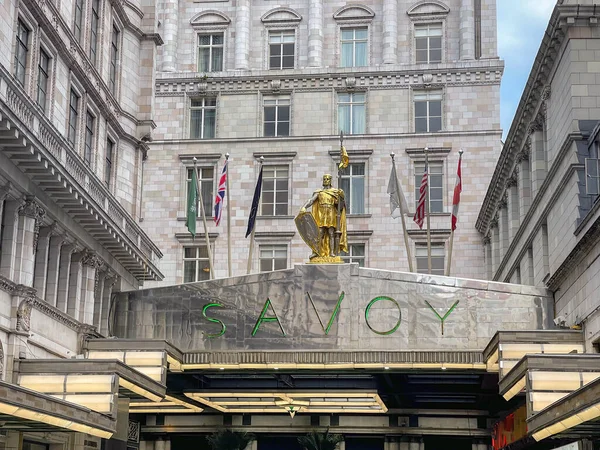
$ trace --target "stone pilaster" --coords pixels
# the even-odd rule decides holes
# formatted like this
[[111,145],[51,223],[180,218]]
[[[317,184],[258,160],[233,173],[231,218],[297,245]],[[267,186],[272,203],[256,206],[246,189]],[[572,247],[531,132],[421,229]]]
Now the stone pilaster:
[[86,252],[82,259],[81,301],[81,307],[79,319],[82,322],[86,324],[93,325],[94,313],[95,283],[97,271],[103,264],[102,259],[96,254],[92,252]]
[[491,237],[492,267],[492,277],[489,278],[492,279],[498,268],[500,264],[501,259],[500,250],[500,236],[498,223],[499,221],[497,215],[491,222],[490,227],[492,236]]
[[235,69],[245,70],[249,69],[249,53],[250,35],[251,31],[250,26],[250,16],[251,0],[237,0],[235,24]]
[[524,149],[519,154],[517,158],[518,170],[519,201],[520,219],[521,224],[524,220],[525,216],[528,212],[531,204],[531,181],[530,156],[530,147],[526,145]]
[[383,64],[397,64],[398,31],[398,17],[397,0],[384,0],[383,7]]
[[520,224],[519,195],[517,181],[518,176],[515,171],[507,181],[506,187],[507,189],[507,198],[508,220],[508,232],[509,242],[512,242],[519,228]]
[[64,236],[51,236],[49,242],[46,279],[45,293],[44,297],[39,296],[50,304],[56,307],[57,301],[59,279],[59,275],[61,255],[61,248],[64,242]]
[[72,254],[77,248],[71,244],[69,245],[63,245],[60,251],[59,274],[58,280],[57,297],[55,306],[61,311],[66,312],[67,308],[67,301],[69,289],[70,267]]
[[509,232],[508,230],[509,226],[508,213],[506,193],[505,193],[500,202],[498,208],[499,220],[498,222],[500,238],[500,261],[506,256],[509,244]]
[[66,313],[77,320],[80,320],[81,306],[81,301],[83,266],[82,261],[86,254],[84,252],[72,253],[69,274],[69,278]]
[[109,327],[108,329],[110,311],[111,299],[112,294],[114,285],[116,284],[118,280],[117,276],[106,276],[104,281],[104,285],[102,299],[101,312],[99,332],[104,336],[109,337]]
[[105,281],[108,273],[97,268],[94,283],[94,297],[93,320],[93,324],[100,333],[101,331],[101,321]]
[[322,67],[323,39],[323,0],[310,0],[309,4],[308,31],[308,67]]
[[21,202],[14,200],[6,200],[4,204],[4,228],[2,236],[2,252],[0,256],[0,274],[5,277],[14,282],[18,282],[15,276],[16,272],[16,263],[17,241],[19,218],[18,212]]
[[531,130],[531,176],[532,198],[535,198],[546,177],[547,171],[547,163],[546,146],[544,140],[544,123],[540,116],[532,123]]
[[51,235],[55,230],[55,225],[51,226],[43,227],[40,229],[35,257],[34,282],[33,286],[37,291],[37,296],[42,299],[46,299],[46,293],[50,248],[50,243]]
[[483,240],[484,248],[484,253],[486,268],[486,279],[491,280],[493,277],[493,269],[492,250],[491,239],[490,235],[486,235]]
[[460,13],[460,60],[470,60],[474,59],[475,43],[474,3],[473,0],[461,0]]
[[163,9],[164,17],[163,26],[163,38],[164,44],[162,47],[162,53],[161,70],[165,72],[175,72],[177,68],[176,64],[177,60],[177,50],[178,30],[179,26],[178,19],[179,4],[178,0],[163,0]]

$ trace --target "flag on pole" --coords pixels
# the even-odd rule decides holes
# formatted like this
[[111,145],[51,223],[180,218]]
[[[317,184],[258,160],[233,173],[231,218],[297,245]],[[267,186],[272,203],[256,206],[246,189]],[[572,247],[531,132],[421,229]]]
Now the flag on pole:
[[262,185],[263,167],[261,163],[261,165],[255,189],[251,208],[245,237],[247,238],[251,233],[254,227],[260,200]]
[[340,153],[340,162],[337,169],[341,170],[347,168],[349,164],[349,156],[344,146],[342,144],[341,148]]
[[425,217],[426,202],[427,196],[428,174],[428,168],[426,164],[419,191],[420,196],[419,199],[414,217],[415,223],[422,229]]
[[217,227],[220,223],[222,215],[222,208],[224,200],[226,190],[227,172],[227,167],[228,161],[226,160],[222,170],[220,178],[217,192],[215,200],[214,213],[214,220]]
[[390,211],[392,218],[397,218],[408,211],[408,207],[405,196],[403,192],[399,182],[397,182],[397,174],[395,164],[393,163],[391,172],[388,184],[387,192],[390,196]]
[[462,155],[460,155],[458,164],[457,173],[456,183],[454,188],[452,208],[452,214],[451,225],[453,232],[457,227],[458,215],[460,200],[460,196],[462,191],[462,187],[461,166]]
[[189,188],[188,194],[187,209],[187,214],[186,225],[188,230],[192,235],[195,239],[196,229],[197,210],[198,204],[198,180],[196,166],[192,171],[192,175],[191,184]]

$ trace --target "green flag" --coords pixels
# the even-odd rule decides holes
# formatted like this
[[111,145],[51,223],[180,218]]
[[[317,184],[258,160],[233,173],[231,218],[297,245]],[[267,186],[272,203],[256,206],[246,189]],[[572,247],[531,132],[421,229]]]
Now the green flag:
[[194,238],[196,234],[196,224],[198,201],[198,181],[196,167],[192,172],[192,178],[188,193],[187,210],[187,216],[186,225],[189,232],[190,232]]

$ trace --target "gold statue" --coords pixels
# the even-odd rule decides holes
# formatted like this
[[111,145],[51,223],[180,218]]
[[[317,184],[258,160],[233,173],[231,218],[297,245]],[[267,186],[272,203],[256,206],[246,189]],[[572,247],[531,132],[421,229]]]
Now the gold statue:
[[[332,178],[331,174],[324,174],[323,179],[323,188],[315,191],[312,197],[304,204],[296,218],[296,224],[300,234],[313,251],[309,261],[315,263],[341,263],[343,259],[339,258],[339,252],[348,252],[346,226],[346,207],[343,189],[332,188]],[[311,207],[311,214],[306,211],[307,207]]]

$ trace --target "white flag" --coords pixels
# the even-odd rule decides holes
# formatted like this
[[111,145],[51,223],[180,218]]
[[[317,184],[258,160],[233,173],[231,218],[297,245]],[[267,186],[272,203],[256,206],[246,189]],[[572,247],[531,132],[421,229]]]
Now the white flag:
[[392,218],[397,218],[404,214],[408,212],[407,202],[399,182],[397,182],[397,176],[395,164],[392,164],[392,169],[389,180],[388,185],[387,192],[390,196],[390,210]]

